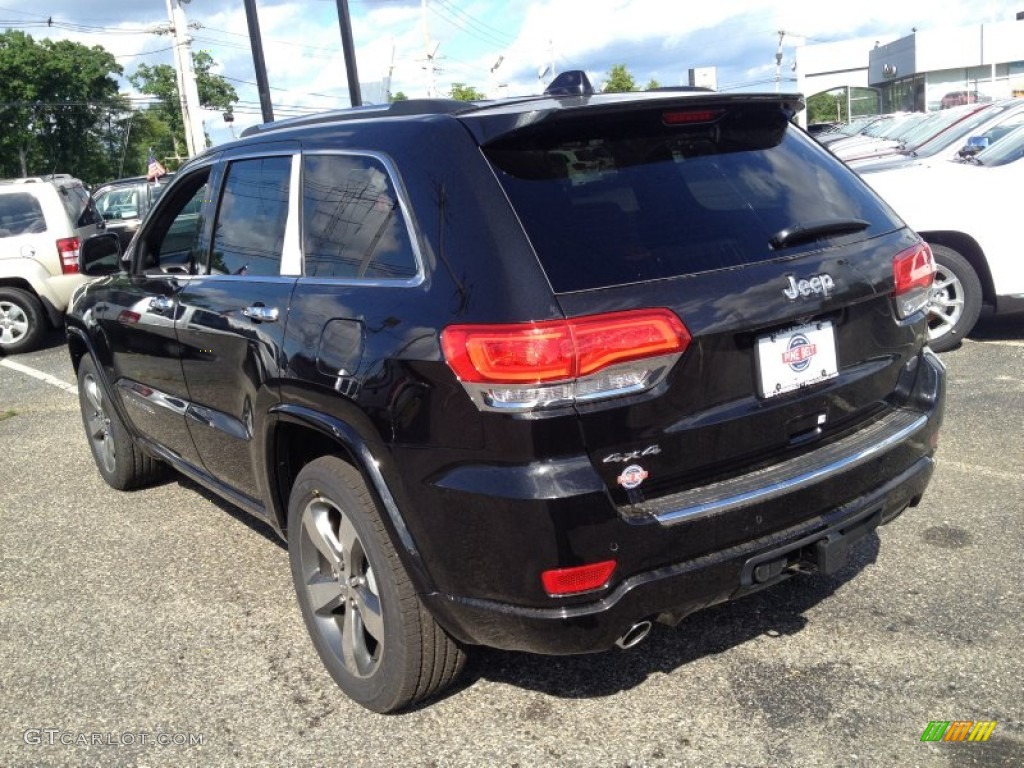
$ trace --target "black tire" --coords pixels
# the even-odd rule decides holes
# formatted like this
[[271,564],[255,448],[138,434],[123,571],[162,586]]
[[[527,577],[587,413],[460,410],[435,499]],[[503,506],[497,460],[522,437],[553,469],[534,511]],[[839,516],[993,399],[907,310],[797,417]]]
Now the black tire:
[[335,456],[324,456],[310,463],[298,475],[289,502],[288,541],[293,580],[304,621],[320,658],[339,687],[357,703],[377,713],[389,713],[438,693],[455,681],[465,664],[465,653],[432,618],[419,599],[393,547],[376,506],[357,469]]
[[927,308],[929,332],[929,345],[938,353],[956,348],[972,330],[978,319],[982,305],[982,287],[976,272],[967,260],[956,251],[944,245],[930,244],[936,265],[935,281]]
[[0,287],[0,354],[15,354],[31,351],[40,345],[49,326],[42,305],[36,296],[22,289],[9,287]]
[[166,465],[142,452],[137,446],[120,419],[114,406],[107,401],[94,361],[87,354],[79,363],[78,380],[80,408],[88,442],[98,469],[106,483],[117,490],[129,490],[149,485],[164,478],[167,473]]

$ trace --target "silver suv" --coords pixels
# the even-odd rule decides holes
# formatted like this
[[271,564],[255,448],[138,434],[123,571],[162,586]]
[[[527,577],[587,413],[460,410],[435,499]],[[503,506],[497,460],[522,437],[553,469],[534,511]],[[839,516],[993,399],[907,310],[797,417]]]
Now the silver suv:
[[0,354],[10,354],[28,351],[38,346],[48,328],[59,326],[74,289],[88,278],[79,273],[78,259],[81,242],[103,226],[90,201],[88,192],[81,181],[65,174],[0,181]]

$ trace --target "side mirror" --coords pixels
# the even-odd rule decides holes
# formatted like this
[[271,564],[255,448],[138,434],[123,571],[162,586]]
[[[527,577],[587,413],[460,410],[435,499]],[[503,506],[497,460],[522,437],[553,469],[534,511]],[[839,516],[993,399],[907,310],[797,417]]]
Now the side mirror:
[[85,240],[81,245],[79,257],[79,272],[89,276],[102,276],[121,272],[121,251],[119,235],[112,233],[96,234]]

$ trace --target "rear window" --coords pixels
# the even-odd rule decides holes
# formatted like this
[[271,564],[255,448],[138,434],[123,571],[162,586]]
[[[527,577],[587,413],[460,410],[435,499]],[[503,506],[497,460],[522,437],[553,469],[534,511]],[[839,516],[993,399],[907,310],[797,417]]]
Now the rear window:
[[60,197],[70,220],[76,228],[98,223],[99,217],[90,201],[88,192],[80,185],[63,185],[58,188]]
[[37,199],[32,194],[14,193],[0,195],[0,238],[27,234],[42,233],[46,231],[46,221],[41,207]]
[[862,219],[869,225],[855,234],[843,234],[838,242],[865,239],[903,226],[854,175],[795,128],[777,106],[745,105],[722,109],[701,107],[701,114],[676,108],[582,119],[568,119],[528,129],[488,145],[484,150],[521,221],[556,292],[567,292],[727,269],[786,256],[822,246],[815,240],[774,251],[770,240],[783,230],[824,221]]

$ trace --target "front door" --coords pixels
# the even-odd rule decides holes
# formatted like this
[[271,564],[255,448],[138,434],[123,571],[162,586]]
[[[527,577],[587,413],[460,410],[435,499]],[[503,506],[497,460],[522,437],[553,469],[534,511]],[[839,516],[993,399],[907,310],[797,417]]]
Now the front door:
[[130,271],[115,277],[107,294],[108,300],[94,307],[94,315],[109,353],[113,380],[125,407],[125,412],[136,431],[153,440],[179,458],[197,466],[200,460],[185,422],[185,414],[189,398],[181,364],[181,348],[175,332],[175,321],[181,312],[180,293],[195,273],[196,254],[202,253],[206,230],[202,213],[209,197],[207,190],[212,163],[181,178],[149,220],[134,247],[126,256],[131,262]]

